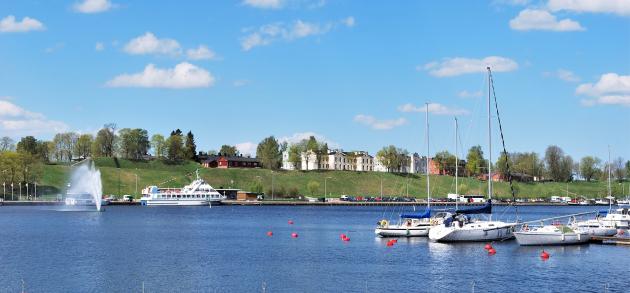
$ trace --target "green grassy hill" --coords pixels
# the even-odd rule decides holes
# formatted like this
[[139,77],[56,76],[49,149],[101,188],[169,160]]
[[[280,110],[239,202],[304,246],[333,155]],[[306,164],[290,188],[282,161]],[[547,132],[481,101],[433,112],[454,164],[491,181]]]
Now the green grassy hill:
[[[138,196],[141,189],[148,185],[179,187],[189,183],[194,175],[196,169],[200,169],[200,175],[216,188],[229,187],[248,190],[254,181],[260,180],[266,193],[271,187],[272,175],[276,192],[293,188],[297,188],[301,194],[311,196],[306,187],[308,182],[315,181],[320,183],[319,191],[312,196],[324,196],[324,181],[327,177],[327,191],[330,197],[337,197],[343,194],[354,195],[380,195],[381,179],[383,183],[383,195],[399,196],[408,194],[417,197],[426,197],[426,181],[425,176],[372,172],[328,171],[272,171],[264,169],[206,169],[191,161],[181,165],[170,165],[159,161],[137,162],[126,160],[119,160],[120,168],[117,168],[114,160],[110,158],[101,158],[94,161],[102,175],[104,194],[130,194]],[[568,184],[564,183],[516,183],[517,197],[549,197],[553,195],[566,195],[567,185],[570,197],[576,194],[592,197],[603,197],[606,193],[606,182],[573,182]],[[45,165],[40,185],[47,186],[49,193],[63,192],[71,167],[62,165]],[[453,193],[455,188],[454,177],[446,176],[431,176],[431,188],[433,197],[446,197],[446,193]],[[459,178],[460,193],[475,194],[487,194],[487,186],[485,182],[468,178]],[[508,183],[495,183],[495,194],[502,198],[511,197]],[[621,185],[614,183],[613,194],[621,194]],[[138,192],[136,194],[136,174]]]

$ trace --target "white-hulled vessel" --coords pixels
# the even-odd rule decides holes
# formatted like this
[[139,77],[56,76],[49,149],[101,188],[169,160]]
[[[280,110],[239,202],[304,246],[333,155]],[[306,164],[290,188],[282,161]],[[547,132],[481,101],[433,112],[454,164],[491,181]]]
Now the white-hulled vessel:
[[525,225],[522,230],[514,233],[514,234],[519,245],[527,246],[538,245],[559,245],[580,244],[588,242],[591,237],[588,232],[584,231],[576,230],[564,225],[546,225],[538,227],[529,227]]
[[196,179],[192,183],[181,188],[160,188],[156,186],[149,186],[142,190],[141,204],[149,206],[200,206],[212,204],[218,204],[227,197],[218,192],[204,180],[200,178],[197,169],[196,174]]
[[582,221],[576,222],[570,226],[575,230],[587,232],[590,236],[614,236],[617,232],[617,227],[613,226],[608,223],[603,221],[599,218]]
[[[491,156],[492,152],[491,117],[492,117],[491,106],[492,78],[490,67],[487,67],[488,73],[488,98],[487,102],[488,116],[488,145],[489,149],[488,168],[488,201],[484,207],[458,211],[456,211],[454,216],[444,221],[443,224],[432,227],[429,231],[429,239],[440,242],[458,242],[481,241],[489,241],[509,239],[513,237],[513,231],[516,224],[492,220],[492,169],[492,160]],[[490,214],[490,220],[485,220],[472,219],[467,216],[471,214]]]

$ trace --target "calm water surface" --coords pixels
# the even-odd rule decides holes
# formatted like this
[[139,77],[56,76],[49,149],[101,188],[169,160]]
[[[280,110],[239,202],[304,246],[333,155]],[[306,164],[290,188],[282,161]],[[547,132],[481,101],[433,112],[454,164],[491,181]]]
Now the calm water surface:
[[[514,240],[494,244],[498,254],[489,257],[481,244],[447,244],[433,243],[424,238],[400,239],[395,247],[386,247],[387,239],[374,238],[373,229],[377,220],[394,215],[407,207],[244,207],[238,206],[202,207],[108,207],[104,213],[59,211],[60,207],[5,207],[0,207],[0,292],[20,292],[22,279],[28,292],[141,292],[144,281],[145,292],[470,292],[620,292],[630,292],[630,247],[594,245],[546,248],[552,257],[544,262],[539,258],[540,248],[519,247]],[[520,217],[530,219],[594,210],[592,207],[519,207]],[[512,217],[512,212],[497,206],[495,216]],[[341,242],[339,234],[344,233],[351,237],[351,242]],[[300,234],[296,240],[290,237],[292,231]],[[266,231],[273,231],[274,237],[267,237]],[[290,218],[295,222],[292,226],[287,223]]]

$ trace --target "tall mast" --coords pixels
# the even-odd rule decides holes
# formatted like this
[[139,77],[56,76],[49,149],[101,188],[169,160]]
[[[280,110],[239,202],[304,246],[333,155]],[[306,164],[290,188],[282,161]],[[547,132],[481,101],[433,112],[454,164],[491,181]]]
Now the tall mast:
[[458,191],[458,167],[459,163],[458,154],[458,124],[457,117],[454,118],[455,122],[455,155],[456,159],[455,172],[455,184],[456,204],[456,211],[458,207],[459,196]]
[[490,67],[487,67],[488,75],[488,98],[487,102],[488,118],[488,147],[489,151],[488,156],[488,193],[490,201],[492,198],[492,179],[491,175],[492,155],[492,148],[491,125],[491,81],[492,83],[491,76],[491,71]]
[[610,144],[608,147],[608,192],[609,208],[609,212],[611,211],[612,207],[612,200],[611,181],[611,161],[610,148]]
[[430,207],[430,181],[429,172],[430,174],[429,165],[429,118],[428,120],[429,112],[429,103],[425,103],[426,107],[426,115],[425,119],[426,125],[426,136],[427,148],[426,167],[427,187],[427,207]]

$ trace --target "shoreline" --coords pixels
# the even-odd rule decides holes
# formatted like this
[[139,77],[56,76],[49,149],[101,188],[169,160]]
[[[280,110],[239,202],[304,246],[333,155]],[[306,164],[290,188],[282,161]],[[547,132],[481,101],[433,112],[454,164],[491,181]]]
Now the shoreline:
[[[415,206],[426,205],[426,202],[352,202],[346,201],[324,202],[290,201],[251,201],[223,200],[220,205],[237,206]],[[64,201],[0,201],[0,206],[49,206],[64,205]],[[516,203],[515,206],[571,206],[594,207],[606,207],[609,205],[571,205],[564,203],[550,203],[539,202],[535,203]],[[108,206],[140,206],[140,202],[111,202]],[[433,202],[431,206],[455,206],[455,204],[450,202]],[[486,203],[460,203],[459,206],[479,206]],[[510,203],[496,202],[492,205],[501,206],[507,206],[511,205]]]

